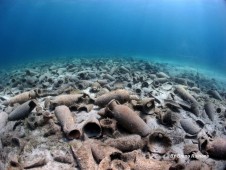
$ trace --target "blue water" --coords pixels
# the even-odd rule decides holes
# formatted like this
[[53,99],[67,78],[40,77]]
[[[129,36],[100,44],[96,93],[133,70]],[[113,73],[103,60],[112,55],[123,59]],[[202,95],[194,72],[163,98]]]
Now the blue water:
[[118,0],[13,0],[0,0],[0,57],[1,67],[23,62],[63,56],[77,56],[81,55],[88,56],[139,56],[152,59],[157,58],[163,61],[169,60],[186,63],[202,65],[226,73],[226,0]]

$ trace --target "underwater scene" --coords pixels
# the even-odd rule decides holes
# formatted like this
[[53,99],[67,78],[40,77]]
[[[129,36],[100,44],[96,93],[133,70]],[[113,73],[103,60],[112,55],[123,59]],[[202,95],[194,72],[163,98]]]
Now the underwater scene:
[[25,169],[40,170],[226,170],[226,0],[36,0],[0,0],[0,157],[0,170],[21,170]]

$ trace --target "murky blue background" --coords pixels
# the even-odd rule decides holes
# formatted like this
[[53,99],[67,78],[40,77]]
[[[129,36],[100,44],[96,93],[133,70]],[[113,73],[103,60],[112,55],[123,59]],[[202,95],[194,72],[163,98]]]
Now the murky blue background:
[[88,56],[139,56],[152,59],[157,58],[163,61],[173,61],[201,65],[226,72],[226,0],[118,0],[18,0],[0,0],[0,57],[1,67],[20,62],[25,62],[29,60],[44,59],[52,57],[81,55]]

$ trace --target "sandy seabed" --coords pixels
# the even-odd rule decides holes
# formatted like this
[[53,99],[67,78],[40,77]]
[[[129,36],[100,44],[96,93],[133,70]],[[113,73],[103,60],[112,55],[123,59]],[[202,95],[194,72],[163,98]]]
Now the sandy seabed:
[[82,169],[87,170],[96,169],[105,170],[128,169],[138,170],[153,169],[157,170],[174,169],[226,169],[226,100],[225,83],[213,77],[208,76],[193,69],[185,69],[165,63],[147,61],[128,57],[123,59],[111,58],[81,58],[65,59],[49,62],[40,62],[27,64],[22,67],[8,71],[1,71],[0,102],[0,169]]

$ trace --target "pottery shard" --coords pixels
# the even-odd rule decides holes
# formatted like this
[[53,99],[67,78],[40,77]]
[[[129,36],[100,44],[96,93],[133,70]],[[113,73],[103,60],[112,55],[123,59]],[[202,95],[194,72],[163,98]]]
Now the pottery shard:
[[209,90],[207,93],[214,98],[218,100],[222,101],[222,97],[221,96],[218,92],[219,91],[213,90]]
[[105,145],[107,144],[100,142],[102,141],[94,140],[90,140],[92,153],[95,159],[98,163],[106,157],[112,154],[113,153],[120,153],[122,152],[117,149],[108,145]]
[[187,85],[187,80],[183,78],[176,78],[178,77],[174,78],[174,81],[179,84],[186,85]]
[[188,155],[199,152],[198,145],[196,144],[188,144],[186,145],[185,145],[183,150],[184,154],[184,155]]
[[158,72],[156,75],[157,77],[162,78],[169,78],[169,77],[166,73],[162,72]]
[[108,93],[102,95],[97,98],[96,97],[95,104],[101,107],[102,107],[106,106],[112,99],[118,100],[117,101],[122,104],[123,103],[127,102],[130,98],[129,93],[127,90],[119,89],[118,90],[112,91]]
[[25,168],[23,169],[28,169],[42,166],[46,165],[47,161],[45,157],[38,157],[36,158],[35,158],[31,161],[29,161],[25,162],[23,166]]
[[139,101],[134,101],[136,100],[132,101],[135,103],[133,103],[134,107],[135,108],[145,113],[146,114],[153,114],[155,110],[155,102],[154,100],[156,99],[152,98],[145,98]]
[[166,153],[170,148],[172,144],[172,143],[171,139],[161,130],[159,129],[157,130],[151,134],[149,135],[148,140],[148,149],[150,152],[162,154]]
[[214,106],[211,102],[207,102],[206,104],[205,102],[204,108],[206,113],[209,118],[209,119],[213,121],[214,120],[214,116],[215,112]]
[[196,99],[187,91],[181,86],[179,85],[175,87],[175,93],[176,93],[184,100],[190,103],[197,104],[198,106],[198,103]]
[[94,117],[90,117],[84,124],[82,128],[85,135],[89,138],[95,138],[100,137],[102,133],[102,129],[98,119],[97,119]]
[[35,90],[31,90],[33,91],[24,92],[15,96],[11,98],[7,101],[3,102],[3,105],[12,105],[16,103],[22,104],[23,103],[27,102],[29,100],[36,98],[36,94],[37,95]]
[[212,168],[208,165],[200,161],[191,161],[188,165],[187,163],[185,170],[211,170]]
[[160,115],[161,123],[167,126],[173,126],[179,119],[179,115],[174,112],[173,112],[169,110],[166,111],[168,112],[162,113]]
[[71,143],[71,149],[76,159],[80,169],[83,170],[97,170],[97,165],[93,157],[90,144],[89,141],[84,142],[80,142],[76,141],[77,142]]
[[207,153],[211,159],[212,158],[222,160],[226,160],[226,140],[223,138],[217,138],[211,141],[209,141],[205,140],[200,146],[201,146],[201,151]]
[[51,105],[56,106],[63,105],[70,106],[78,102],[82,98],[83,94],[71,94],[67,95],[61,95],[57,96],[52,100],[50,101]]
[[56,151],[52,154],[54,161],[55,161],[68,164],[72,164],[73,163],[72,156],[66,153],[67,154],[63,153],[59,152],[60,151]]
[[36,102],[32,100],[30,101],[28,101],[17,107],[10,113],[8,119],[11,121],[23,119],[27,117],[36,106]]
[[128,163],[123,161],[124,160],[120,160],[120,158],[112,158],[116,156],[112,155],[111,155],[109,156],[104,158],[100,163],[98,167],[98,170],[120,170],[118,169],[123,170],[131,170],[131,169]]
[[114,139],[109,139],[104,142],[106,144],[110,146],[118,149],[124,152],[132,151],[134,150],[141,149],[143,148],[145,143],[144,142],[139,135],[131,135],[127,136],[121,137]]
[[167,82],[168,83],[164,83],[162,86],[162,89],[168,91],[170,91],[172,88],[172,84]]
[[171,109],[174,110],[182,109],[182,108],[178,103],[173,100],[167,99],[165,99],[164,102],[165,106],[166,106]]
[[90,91],[94,93],[98,92],[100,90],[101,86],[98,82],[94,82],[91,87]]
[[160,161],[153,159],[146,159],[146,158],[142,156],[138,156],[137,155],[136,160],[134,164],[133,169],[140,170],[152,170],[150,169],[157,170],[164,170],[169,169],[172,165],[173,164],[167,161]]
[[8,114],[5,112],[0,112],[0,129],[5,128],[3,127],[7,124],[8,118]]
[[114,132],[116,129],[116,125],[117,121],[115,119],[105,118],[106,119],[101,119],[100,122],[100,124],[103,130],[103,133],[114,133]]
[[175,87],[175,91],[174,92],[179,95],[182,99],[190,103],[191,105],[191,110],[189,110],[197,116],[199,116],[200,112],[199,114],[199,104],[197,100],[187,91],[181,86],[179,85]]
[[182,119],[180,122],[181,125],[185,132],[190,135],[195,136],[196,136],[201,129],[196,123],[197,122],[192,121],[192,119]]
[[66,134],[67,138],[71,139],[75,139],[76,137],[76,139],[80,138],[81,134],[79,129],[75,126],[75,121],[73,116],[68,107],[64,105],[61,105],[56,107],[54,112],[63,129],[64,133]]
[[127,106],[123,105],[120,105],[117,101],[113,100],[108,104],[107,108],[112,114],[119,124],[127,130],[128,132],[138,134],[141,136],[147,136],[150,132],[151,129],[149,127],[134,111]]

